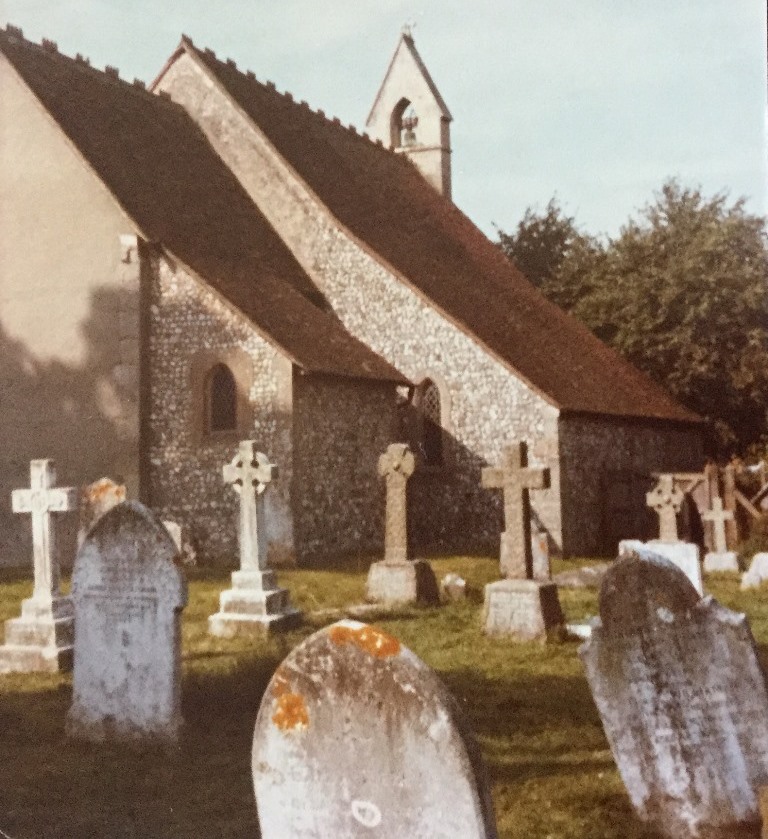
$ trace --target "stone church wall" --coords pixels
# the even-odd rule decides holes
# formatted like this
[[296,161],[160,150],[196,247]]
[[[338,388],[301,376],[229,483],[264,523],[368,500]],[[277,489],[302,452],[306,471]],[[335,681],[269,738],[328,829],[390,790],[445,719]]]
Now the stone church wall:
[[[267,494],[269,557],[274,564],[293,560],[293,539],[290,491],[293,470],[292,435],[291,363],[253,329],[247,320],[180,266],[173,267],[163,259],[156,259],[152,279],[149,312],[149,357],[151,361],[148,403],[149,448],[146,461],[147,499],[155,511],[188,527],[206,561],[237,562],[238,496],[222,479],[222,467],[236,455],[239,439],[250,438],[280,468],[279,477]],[[235,431],[206,434],[203,421],[205,403],[203,391],[206,372],[219,361],[229,364],[245,393],[245,404],[239,406],[239,428]]]
[[[420,550],[482,549],[499,542],[501,494],[480,488],[480,467],[499,462],[504,445],[518,438],[531,441],[532,462],[552,467],[553,489],[535,493],[533,508],[555,547],[560,545],[559,474],[557,455],[557,410],[530,388],[378,260],[363,245],[341,227],[261,135],[186,54],[172,65],[159,86],[186,108],[323,293],[347,329],[416,383],[429,376],[441,385],[443,401],[451,406],[443,420],[449,455],[444,469],[422,471],[411,480],[412,532],[421,534]],[[543,452],[551,456],[543,463]]]
[[326,376],[307,376],[294,372],[294,533],[300,562],[310,564],[319,560],[351,555],[381,557],[383,552],[384,486],[377,473],[378,457],[396,437],[395,389],[393,384]]
[[579,556],[615,555],[620,538],[646,538],[657,535],[657,517],[645,511],[645,493],[653,484],[650,473],[663,471],[700,472],[704,462],[702,432],[698,427],[656,422],[578,416],[565,416],[560,419],[560,459],[563,489],[561,502],[564,534],[564,554]]

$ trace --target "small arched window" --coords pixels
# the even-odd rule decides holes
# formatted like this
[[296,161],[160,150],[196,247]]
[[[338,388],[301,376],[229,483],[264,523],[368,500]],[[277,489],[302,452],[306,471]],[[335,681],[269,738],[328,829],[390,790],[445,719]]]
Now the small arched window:
[[443,443],[443,430],[441,408],[441,395],[436,383],[427,378],[420,386],[418,406],[421,422],[421,439],[425,464],[432,466],[438,466],[443,465],[444,448]]
[[218,363],[210,370],[206,381],[207,429],[209,433],[228,431],[233,431],[237,429],[237,391],[235,379],[229,367],[222,363]]

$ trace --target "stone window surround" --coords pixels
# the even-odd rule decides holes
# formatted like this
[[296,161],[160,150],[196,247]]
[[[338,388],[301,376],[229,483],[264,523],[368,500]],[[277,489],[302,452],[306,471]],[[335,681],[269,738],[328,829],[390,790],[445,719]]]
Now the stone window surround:
[[430,383],[436,388],[440,398],[440,418],[443,435],[442,446],[442,464],[427,464],[421,451],[417,451],[417,466],[415,477],[421,474],[437,475],[449,473],[455,466],[454,447],[450,438],[453,432],[453,425],[451,417],[452,402],[448,383],[442,375],[433,371],[420,370],[412,380],[417,383],[413,391],[412,402],[417,418],[416,439],[420,445],[424,438],[423,418],[420,410],[420,406],[425,386]]
[[[253,425],[253,409],[249,398],[254,379],[253,361],[245,351],[237,347],[215,350],[205,349],[195,353],[190,362],[189,377],[192,415],[189,419],[194,444],[199,447],[211,443],[234,442],[251,437]],[[236,428],[219,431],[209,431],[209,400],[207,391],[212,370],[219,364],[224,365],[232,373],[236,387]]]

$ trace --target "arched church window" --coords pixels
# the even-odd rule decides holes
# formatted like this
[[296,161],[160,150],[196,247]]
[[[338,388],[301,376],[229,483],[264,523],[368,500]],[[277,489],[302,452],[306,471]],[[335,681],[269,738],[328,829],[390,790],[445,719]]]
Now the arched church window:
[[209,433],[225,431],[233,431],[237,429],[237,391],[235,379],[229,367],[222,363],[218,363],[209,372],[206,384],[206,393],[208,428]]
[[443,464],[443,430],[441,410],[441,396],[437,385],[431,379],[426,379],[420,386],[419,411],[422,429],[422,444],[425,463],[432,466],[438,466]]
[[418,116],[413,106],[409,100],[403,98],[396,105],[391,118],[391,142],[393,147],[404,147],[416,145],[417,141],[416,129],[418,125]]

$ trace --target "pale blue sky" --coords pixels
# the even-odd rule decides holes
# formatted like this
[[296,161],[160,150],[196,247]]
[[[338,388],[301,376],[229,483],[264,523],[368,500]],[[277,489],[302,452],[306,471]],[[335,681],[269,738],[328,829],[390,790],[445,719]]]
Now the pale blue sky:
[[732,197],[748,196],[750,211],[766,214],[766,0],[397,0],[164,0],[0,0],[0,21],[20,25],[29,39],[52,38],[63,52],[86,54],[95,66],[116,65],[124,77],[151,81],[184,33],[244,67],[347,122],[362,126],[405,21],[413,23],[416,44],[455,119],[452,127],[455,201],[478,225],[493,236],[493,222],[510,231],[529,204],[543,208],[553,193],[587,231],[613,233],[672,175],[711,194],[726,189]]

